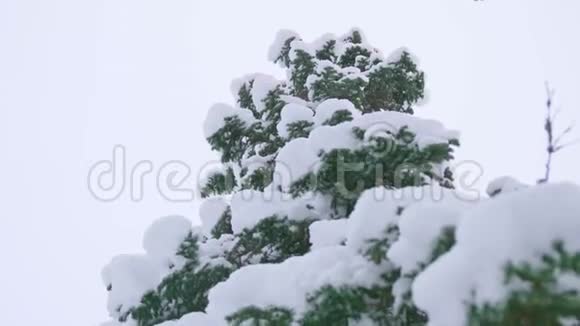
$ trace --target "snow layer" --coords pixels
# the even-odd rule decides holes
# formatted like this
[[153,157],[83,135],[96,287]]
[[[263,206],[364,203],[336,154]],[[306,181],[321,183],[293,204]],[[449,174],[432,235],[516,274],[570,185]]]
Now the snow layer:
[[316,108],[316,113],[314,119],[316,125],[321,125],[332,117],[336,112],[341,111],[349,111],[353,117],[357,117],[361,115],[360,111],[356,109],[354,105],[349,101],[345,99],[329,99],[320,103]]
[[300,105],[308,107],[312,107],[312,103],[304,100],[298,97],[290,95],[279,95],[280,99],[286,103],[290,104],[291,103]]
[[430,262],[436,244],[444,229],[448,227],[454,229],[461,219],[462,213],[479,202],[474,200],[465,200],[463,195],[447,189],[443,189],[441,199],[432,201],[428,200],[416,202],[409,205],[404,209],[398,222],[399,232],[399,237],[396,242],[392,244],[387,253],[387,258],[401,269],[401,277],[394,283],[392,292],[395,299],[394,307],[397,311],[411,290],[412,280],[410,276],[419,272]]
[[231,222],[234,233],[239,233],[246,229],[251,229],[263,219],[277,215],[281,218],[287,217],[292,220],[303,220],[309,218],[322,218],[330,211],[329,202],[326,198],[321,195],[313,195],[308,193],[301,197],[297,198],[292,198],[290,194],[281,192],[270,187],[263,191],[249,190],[244,190],[234,194],[231,201],[232,217]]
[[226,261],[224,257],[226,253],[230,251],[233,247],[236,244],[237,240],[234,235],[230,234],[222,234],[219,239],[213,238],[209,238],[199,244],[199,256],[200,266],[204,266],[208,264],[215,266],[216,265],[221,265],[230,266],[230,263]]
[[149,256],[163,258],[173,256],[175,255],[180,245],[189,233],[191,230],[192,226],[190,221],[184,217],[180,216],[167,216],[154,221],[150,227],[145,232],[143,240],[143,247]]
[[313,45],[312,43],[305,42],[299,39],[294,39],[290,44],[290,49],[289,56],[290,60],[294,61],[297,57],[298,50],[299,51],[303,51],[311,55],[311,56],[315,56],[315,53],[316,49]]
[[154,289],[165,275],[171,271],[171,267],[177,267],[183,263],[182,257],[175,256],[180,245],[192,229],[191,222],[183,217],[179,216],[169,216],[158,219],[146,230],[143,241],[143,245],[146,255],[120,255],[113,258],[110,263],[102,269],[102,278],[105,286],[110,287],[107,306],[110,316],[116,318],[124,314],[132,307],[140,303],[141,297],[147,292]]
[[537,186],[499,196],[484,202],[467,212],[458,226],[456,233],[457,242],[450,252],[442,256],[417,277],[413,285],[413,299],[417,306],[429,314],[431,326],[463,326],[466,321],[466,303],[472,302],[476,304],[501,302],[508,294],[511,288],[509,284],[504,284],[504,265],[509,262],[538,262],[542,254],[549,252],[555,240],[563,240],[568,251],[580,252],[580,215],[580,186],[564,183]]
[[276,159],[275,174],[277,181],[284,191],[287,191],[290,187],[292,183],[302,178],[310,172],[314,171],[319,159],[315,152],[310,149],[308,139],[302,138],[298,138],[290,141],[281,149]]
[[208,164],[208,166],[204,166],[202,170],[199,174],[198,186],[198,190],[200,190],[207,186],[209,179],[217,175],[225,175],[227,172],[228,165],[224,164],[216,164],[212,162],[212,164]]
[[355,148],[360,142],[355,137],[353,132],[351,123],[347,122],[333,126],[321,126],[314,129],[309,136],[310,148],[314,153],[318,153],[322,151],[328,152],[334,149],[342,148],[349,149]]
[[228,207],[228,203],[224,199],[220,197],[216,197],[214,198],[210,198],[203,201],[199,209],[199,213],[202,224],[202,228],[204,236],[210,236],[212,230],[221,217]]
[[404,47],[400,47],[392,51],[389,55],[386,60],[387,63],[393,63],[397,62],[401,59],[404,52],[406,52],[410,55],[411,59],[416,65],[420,64],[419,60],[416,56],[412,55],[412,53],[408,48]]
[[243,76],[238,78],[233,79],[230,85],[230,90],[232,94],[232,95],[237,101],[239,93],[240,89],[244,86],[249,87],[250,82],[255,78],[256,74],[247,74]]
[[281,115],[281,119],[277,126],[278,133],[281,137],[288,138],[289,134],[287,128],[288,125],[295,122],[302,121],[312,122],[313,118],[313,113],[311,109],[306,106],[293,103],[289,103],[282,108]]
[[503,194],[520,190],[529,186],[524,184],[512,177],[508,176],[502,176],[504,177],[499,177],[491,181],[488,185],[486,192],[489,196],[494,196],[499,194]]
[[228,117],[232,117],[236,116],[243,122],[248,126],[252,124],[255,120],[252,112],[246,109],[235,108],[227,104],[221,103],[217,103],[210,108],[208,113],[204,122],[204,137],[209,138],[218,131],[226,125],[224,119]]
[[262,112],[265,107],[264,99],[265,100],[268,94],[279,86],[280,82],[273,77],[269,75],[263,74],[256,74],[254,77],[251,92],[253,102],[255,107],[258,112]]
[[435,201],[421,201],[408,206],[402,213],[398,224],[400,233],[399,238],[391,247],[387,253],[388,258],[401,268],[402,274],[407,274],[418,271],[422,263],[426,263],[432,253],[436,241],[445,227],[454,227],[458,224],[463,213],[478,202],[472,201],[461,200],[461,195],[455,195],[452,190],[444,190],[442,199]]
[[418,203],[438,202],[444,199],[454,200],[455,195],[451,192],[447,191],[436,184],[420,187],[409,187],[393,190],[389,190],[382,187],[377,187],[364,191],[359,198],[355,206],[354,210],[348,218],[347,233],[347,245],[360,251],[365,251],[368,247],[368,240],[384,238],[385,232],[390,225],[396,226],[399,222],[400,216],[407,206]]
[[268,60],[274,62],[280,55],[285,44],[288,40],[292,38],[299,39],[299,35],[295,32],[290,30],[283,30],[278,30],[274,41],[271,45],[268,52]]
[[292,307],[298,315],[306,309],[306,295],[313,292],[323,286],[330,284],[338,286],[343,285],[353,285],[370,286],[379,281],[381,267],[376,265],[369,265],[367,260],[345,246],[335,246],[321,249],[302,256],[292,257],[279,264],[262,264],[246,266],[234,272],[229,279],[215,286],[209,293],[209,304],[207,308],[207,313],[218,318],[227,316],[244,307],[252,305],[265,308],[272,305]]
[[334,220],[323,220],[312,223],[309,228],[311,250],[316,250],[327,247],[340,245],[346,242],[346,235],[347,219],[336,219]]
[[109,315],[115,319],[128,312],[130,308],[140,303],[141,297],[147,292],[155,288],[161,279],[162,271],[162,267],[147,256],[145,255],[120,255],[113,258],[109,264],[105,266],[102,272],[102,278],[104,283],[109,289],[107,303],[107,308]]
[[398,130],[406,126],[408,130],[416,134],[415,142],[421,144],[421,139],[425,138],[429,139],[428,144],[433,144],[432,138],[438,139],[440,143],[445,143],[450,140],[459,138],[459,132],[447,129],[439,121],[428,119],[419,118],[408,114],[394,111],[379,111],[361,115],[359,118],[352,121],[352,126],[366,130],[372,127],[377,128],[377,126],[382,127],[387,131]]
[[[318,155],[321,151],[328,152],[334,149],[356,149],[368,143],[372,137],[391,137],[403,127],[407,127],[408,131],[413,132],[415,136],[414,142],[421,148],[432,144],[441,143],[446,143],[450,140],[460,138],[457,131],[447,129],[438,121],[414,117],[408,114],[390,111],[382,111],[369,113],[361,115],[354,114],[355,118],[351,121],[332,126],[325,125],[315,128],[310,134],[308,138],[309,146],[313,153]],[[337,111],[343,108],[348,110],[350,105],[346,102],[328,103],[323,102],[316,110],[315,121],[318,123],[326,121],[328,116]],[[359,128],[366,131],[364,141],[357,140],[353,132],[353,128]]]
[[[281,149],[276,159],[275,176],[279,181],[274,182],[274,186],[280,186],[282,190],[287,191],[293,183],[310,172],[316,172],[319,165],[321,153],[329,152],[335,149],[356,149],[372,141],[373,137],[391,137],[404,127],[415,134],[414,142],[421,148],[432,144],[445,143],[460,136],[456,131],[445,129],[439,121],[418,118],[407,114],[389,111],[361,114],[349,100],[328,100],[321,103],[316,107],[314,119],[316,126],[306,139],[301,138],[290,141]],[[308,120],[312,118],[311,109],[297,104],[287,104],[282,112],[282,120],[278,126],[281,135],[287,136],[285,127],[287,123],[300,120]],[[323,125],[336,111],[346,110],[352,112],[354,120],[333,126]],[[363,140],[357,139],[353,131],[356,127],[366,131]]]
[[178,320],[172,321],[167,321],[156,326],[196,326],[198,325],[201,326],[223,326],[227,325],[224,319],[216,319],[204,313],[200,312],[195,312],[191,313],[185,315]]

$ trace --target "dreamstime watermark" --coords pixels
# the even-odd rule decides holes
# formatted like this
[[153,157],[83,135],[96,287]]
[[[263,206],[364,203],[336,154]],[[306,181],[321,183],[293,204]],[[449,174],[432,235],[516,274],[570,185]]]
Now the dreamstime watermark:
[[[94,199],[105,202],[113,202],[127,197],[134,202],[139,202],[152,192],[145,190],[147,185],[164,200],[177,203],[190,202],[202,197],[203,189],[209,177],[221,173],[221,178],[214,178],[214,182],[221,182],[218,188],[233,189],[239,176],[223,173],[224,165],[219,161],[210,161],[203,164],[195,174],[190,164],[180,160],[170,160],[156,166],[151,160],[142,160],[128,166],[127,161],[127,150],[122,144],[113,147],[112,158],[94,163],[88,170],[87,179],[87,188]],[[264,184],[271,183],[276,186],[267,187],[262,192],[246,190],[238,194],[239,199],[250,201],[259,196],[261,201],[282,201],[293,200],[293,196],[289,191],[290,185],[296,181],[303,183],[303,189],[319,189],[322,183],[326,184],[331,183],[337,195],[347,200],[353,200],[359,197],[362,192],[369,187],[369,181],[355,178],[361,175],[372,176],[371,185],[375,200],[384,200],[387,194],[401,200],[403,196],[413,196],[416,201],[428,196],[435,202],[443,197],[444,189],[435,181],[426,186],[403,190],[398,189],[410,184],[420,184],[428,177],[444,175],[444,171],[438,171],[430,165],[415,165],[406,163],[400,164],[393,170],[391,165],[348,161],[338,153],[333,170],[324,170],[325,181],[321,181],[316,173],[296,175],[290,166],[278,160],[270,180],[264,180]],[[455,191],[451,192],[461,200],[477,200],[481,196],[477,184],[483,173],[481,165],[474,161],[460,161],[446,167],[453,174]],[[254,171],[263,167],[263,163],[256,162],[246,165],[247,171]],[[301,196],[302,200],[316,196],[316,192],[306,190]],[[309,167],[309,171],[320,171],[318,165]],[[383,151],[390,151],[389,143],[385,141]],[[391,190],[381,186],[388,183],[393,186]]]

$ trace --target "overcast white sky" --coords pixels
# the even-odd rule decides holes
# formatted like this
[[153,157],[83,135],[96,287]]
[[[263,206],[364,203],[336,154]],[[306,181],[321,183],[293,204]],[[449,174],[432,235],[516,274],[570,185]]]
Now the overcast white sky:
[[[431,95],[430,104],[416,111],[422,116],[435,118],[462,132],[462,147],[458,159],[475,160],[484,167],[483,181],[508,173],[530,183],[543,174],[543,149],[544,81],[549,80],[558,93],[562,121],[580,120],[580,2],[571,0],[395,1],[160,1],[138,0],[92,1],[20,1],[0,0],[0,249],[0,303],[3,325],[94,325],[106,319],[105,292],[100,280],[100,268],[115,254],[141,251],[141,235],[151,221],[163,215],[180,214],[197,221],[197,203],[169,203],[154,192],[154,179],[146,179],[145,197],[140,203],[130,202],[127,192],[116,202],[101,203],[91,197],[86,186],[87,169],[96,161],[110,158],[114,144],[126,146],[128,163],[151,159],[156,169],[169,160],[181,160],[190,164],[195,173],[205,162],[215,159],[202,137],[201,126],[208,107],[215,101],[231,101],[229,86],[231,79],[250,72],[281,72],[266,60],[267,49],[278,28],[292,28],[309,40],[328,32],[340,34],[355,26],[361,27],[372,44],[386,52],[403,45],[409,47],[421,60]],[[558,155],[554,167],[554,180],[580,181],[580,146]]]

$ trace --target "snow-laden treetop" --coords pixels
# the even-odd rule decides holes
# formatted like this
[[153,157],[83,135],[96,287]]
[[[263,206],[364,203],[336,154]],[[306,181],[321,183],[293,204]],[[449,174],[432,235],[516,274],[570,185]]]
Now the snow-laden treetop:
[[[384,236],[385,221],[372,224],[366,215],[354,212],[359,197],[371,188],[376,193],[406,187],[434,185],[445,188],[452,188],[452,176],[449,166],[454,146],[458,145],[458,133],[447,129],[438,121],[413,117],[414,105],[424,98],[424,73],[418,69],[417,61],[406,49],[399,49],[386,56],[369,44],[361,31],[354,29],[342,36],[326,35],[310,43],[303,40],[294,32],[280,31],[269,51],[269,58],[287,72],[284,81],[264,74],[252,74],[234,80],[231,87],[235,104],[218,103],[212,106],[203,125],[205,137],[220,156],[223,167],[208,174],[202,183],[202,195],[207,198],[200,209],[201,227],[191,228],[181,219],[173,217],[162,219],[147,232],[145,244],[146,256],[118,256],[104,271],[104,280],[110,291],[108,305],[111,316],[122,322],[148,326],[178,318],[186,313],[206,310],[210,290],[234,271],[265,263],[283,263],[319,247],[349,243],[326,252],[328,257],[308,258],[331,264],[342,259],[348,261],[340,275],[332,273],[303,289],[310,292],[335,278],[370,286],[381,279],[383,264],[370,262],[366,255],[367,241]],[[385,201],[389,211],[398,211],[391,201]],[[304,300],[304,293],[296,293],[296,300]],[[346,226],[352,229],[348,236],[343,233]],[[377,226],[371,229],[362,226],[367,224]]]
[[[269,51],[269,58],[286,70],[287,79],[281,81],[265,74],[251,74],[235,80],[231,87],[237,105],[217,104],[210,108],[204,126],[205,135],[214,149],[220,152],[224,170],[208,177],[203,191],[203,195],[218,194],[235,189],[233,178],[240,182],[237,187],[262,191],[267,187],[287,191],[301,178],[318,171],[322,156],[336,150],[361,150],[373,143],[391,141],[386,146],[390,149],[396,149],[395,143],[416,147],[417,151],[437,152],[429,167],[421,167],[428,176],[442,182],[450,182],[444,173],[446,166],[443,162],[450,158],[450,145],[457,145],[458,133],[446,129],[437,121],[412,117],[413,106],[424,98],[424,73],[417,68],[417,60],[405,48],[397,49],[387,57],[369,44],[361,31],[354,29],[342,36],[326,35],[313,42],[304,42],[294,31],[280,31]],[[411,164],[425,163],[421,162],[411,159]]]
[[269,58],[288,72],[284,80],[261,74],[248,75],[233,82],[234,105],[220,103],[211,107],[204,123],[205,138],[218,153],[224,166],[214,170],[203,180],[202,194],[206,199],[199,212],[203,225],[194,227],[180,216],[160,219],[146,233],[144,243],[145,254],[116,256],[103,272],[103,279],[109,291],[108,310],[115,321],[107,325],[140,326],[244,325],[309,326],[429,325],[438,326],[494,325],[553,325],[577,322],[580,315],[580,251],[579,186],[566,184],[527,186],[510,177],[497,178],[487,189],[490,198],[478,199],[454,189],[452,168],[453,150],[459,144],[457,132],[447,129],[439,122],[413,116],[415,105],[424,97],[424,75],[411,54],[403,48],[386,57],[367,43],[361,31],[353,30],[343,36],[326,35],[313,42],[304,42],[295,32],[281,31],[269,51]]

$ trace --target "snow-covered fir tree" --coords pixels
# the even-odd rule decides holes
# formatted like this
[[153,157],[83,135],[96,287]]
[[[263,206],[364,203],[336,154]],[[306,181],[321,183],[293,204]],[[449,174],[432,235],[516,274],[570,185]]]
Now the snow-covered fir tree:
[[457,132],[445,128],[440,122],[414,116],[415,108],[425,98],[425,77],[412,53],[402,48],[386,56],[368,43],[361,31],[355,29],[343,36],[325,35],[309,44],[292,31],[279,31],[268,57],[287,71],[285,81],[261,74],[248,75],[231,83],[235,104],[217,104],[211,107],[203,127],[207,140],[220,155],[223,167],[206,175],[201,192],[205,199],[200,210],[202,225],[193,227],[185,218],[170,215],[152,224],[144,238],[145,254],[116,256],[102,272],[109,293],[108,308],[112,321],[105,325],[137,326],[248,325],[297,325],[314,326],[337,325],[536,325],[573,324],[580,315],[580,215],[580,188],[567,184],[524,185],[510,178],[499,178],[488,187],[490,198],[481,199],[454,189],[451,165],[454,147],[459,145]]

